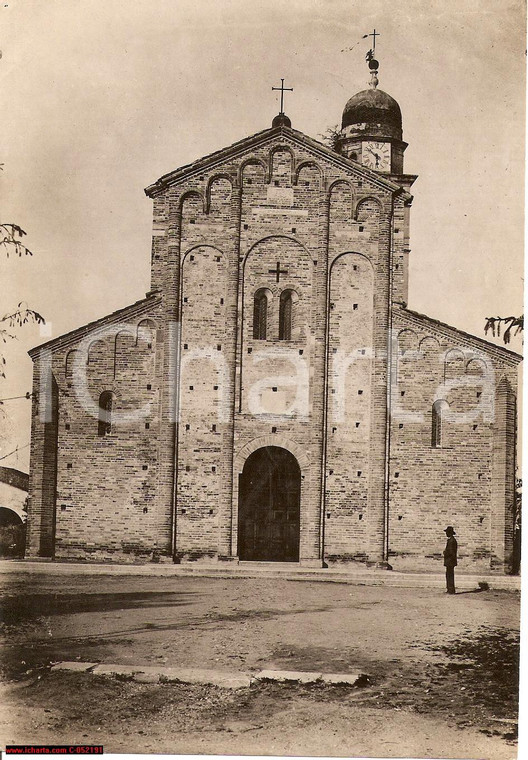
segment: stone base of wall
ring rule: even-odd
[[[325,556],[324,565],[329,568],[337,568],[348,569],[353,573],[355,568],[359,571],[363,571],[367,568],[371,568],[375,566],[375,563],[367,559],[366,555],[357,556],[355,555],[339,555],[335,554],[333,555]]]
[[[60,547],[56,551],[53,559],[65,561],[75,561],[99,563],[102,562],[107,562],[123,564],[145,564],[149,563],[162,564],[173,563],[172,557],[166,553],[162,553],[158,550],[147,551],[136,550],[132,552],[101,547],[94,548],[88,547]],[[26,555],[26,558],[31,559],[31,556]]]
[[[435,574],[441,574],[445,573],[445,569],[442,556],[436,557],[429,557],[408,555],[402,556],[394,556],[390,555],[389,561],[394,571],[399,572],[405,572]],[[481,573],[487,575],[494,574],[501,575],[508,574],[510,568],[502,563],[491,563],[489,558],[474,559],[458,555],[458,565],[455,569],[455,573],[473,574],[477,574]]]

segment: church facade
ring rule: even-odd
[[[416,177],[405,173],[401,110],[395,100],[378,88],[375,74],[371,87],[348,100],[336,144],[330,148],[296,130],[282,111],[268,129],[167,174],[145,190],[154,203],[150,290],[144,300],[33,349],[34,382],[27,556],[126,561],[292,562],[314,567],[350,563],[436,571],[441,567],[445,525],[456,526],[461,567],[509,571],[513,549],[517,372],[520,356],[407,308],[411,187]]]

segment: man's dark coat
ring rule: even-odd
[[[443,553],[444,555],[444,566],[449,568],[457,566],[457,542],[454,536],[448,536],[446,547]]]

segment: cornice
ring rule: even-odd
[[[264,130],[164,175],[145,189],[145,194],[150,197],[156,197],[171,186],[176,184],[206,170],[210,170],[229,159],[237,158],[251,149],[263,146],[277,138],[288,139],[298,146],[302,147],[341,168],[373,183],[381,188],[394,194],[403,192],[411,198],[410,194],[399,184],[379,174],[344,156],[339,155],[319,142],[297,130],[284,126]]]
[[[490,342],[423,314],[406,309],[398,309],[394,311],[394,320],[400,318],[409,324],[421,327],[427,327],[432,328],[449,339],[455,339],[460,343],[468,345],[473,348],[477,347],[484,350],[496,359],[506,362],[512,366],[516,366],[522,361],[523,357],[519,354]]]
[[[133,304],[113,312],[98,319],[88,323],[58,337],[37,346],[28,351],[29,356],[34,360],[38,357],[38,353],[43,349],[52,350],[58,350],[76,342],[85,335],[89,333],[95,328],[112,323],[121,319],[125,316],[133,314],[140,314],[149,312],[153,306],[158,306],[161,302],[161,295],[156,292]]]

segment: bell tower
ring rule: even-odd
[[[375,38],[377,34],[374,29],[374,48],[369,50],[366,57],[370,72],[369,89],[358,92],[347,102],[343,112],[340,140],[341,153],[371,169],[387,176],[403,175],[403,156],[407,145],[402,138],[402,116],[400,108],[396,100],[383,91],[378,89],[378,79],[379,63],[375,56]]]

